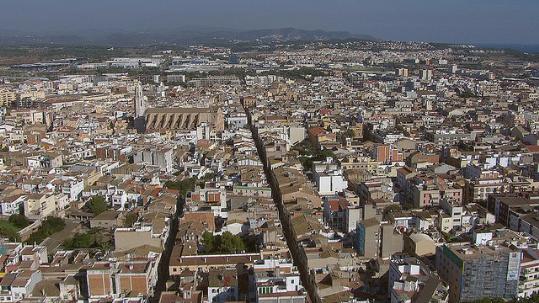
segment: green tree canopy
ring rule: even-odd
[[[215,243],[213,234],[207,231],[205,231],[202,236],[202,242],[204,246],[205,251],[208,252],[214,251],[215,247]]]
[[[75,234],[72,238],[66,239],[63,243],[63,247],[66,249],[80,249],[97,248],[103,250],[107,250],[112,247],[111,242],[111,238],[106,235],[99,229],[94,228],[85,233],[79,233]]]
[[[168,181],[164,184],[167,188],[174,189],[179,191],[181,196],[184,197],[186,196],[188,192],[194,190],[196,183],[196,178],[187,178],[182,180],[176,181]]]
[[[94,196],[88,201],[87,206],[91,212],[95,215],[97,215],[107,210],[108,209],[108,205],[104,197],[97,195],[98,196]]]
[[[29,243],[40,243],[44,241],[47,237],[64,229],[65,225],[65,221],[61,218],[55,217],[47,217],[42,223],[36,232],[32,233],[29,238],[26,242]]]
[[[223,253],[236,253],[241,252],[245,250],[245,246],[243,240],[239,237],[234,235],[229,232],[224,232],[226,233],[223,233],[220,239],[220,251]]]
[[[30,226],[30,222],[24,215],[18,214],[14,214],[9,217],[8,221],[15,226],[20,229],[27,227],[29,224]]]
[[[123,226],[126,227],[132,227],[134,223],[136,223],[138,219],[138,214],[135,212],[128,212],[125,217]]]
[[[205,232],[202,236],[202,241],[204,248],[204,252],[210,254],[226,254],[237,253],[241,252],[246,251],[246,245],[243,239],[239,236],[234,235],[229,232],[225,232],[221,235],[214,236],[211,232]]]
[[[18,241],[19,237],[18,233],[19,229],[13,224],[7,220],[0,220],[0,235],[6,237],[11,241]]]

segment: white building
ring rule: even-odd
[[[530,297],[534,295],[539,294],[539,251],[536,249],[527,249],[522,251],[522,255],[523,253],[522,261],[520,265],[520,274],[519,291],[518,296],[519,298]]]
[[[84,189],[84,181],[73,178],[68,178],[67,180],[63,180],[62,191],[65,194],[69,196],[69,201],[74,201],[78,200],[81,196]]]
[[[391,303],[409,303],[413,302],[415,298],[421,297],[426,298],[430,298],[432,302],[447,302],[449,297],[449,289],[438,277],[416,258],[403,255],[395,255],[391,258],[388,276],[388,293]]]
[[[226,118],[226,121],[229,129],[235,129],[242,128],[246,126],[248,122],[247,117],[244,113],[235,113],[231,115],[232,116]]]
[[[208,302],[217,303],[221,303],[238,300],[238,296],[239,290],[238,283],[237,274],[235,270],[216,270],[210,272],[208,276]]]
[[[334,163],[333,159],[329,158],[324,162],[313,162],[314,177],[315,183],[318,191],[320,195],[334,195],[337,193],[343,192],[348,186],[348,181],[343,177],[342,171],[337,163]]]
[[[20,214],[27,196],[21,195],[16,195],[14,196],[5,197],[2,201],[0,201],[1,214],[5,216],[9,216],[15,214]]]
[[[151,166],[155,166],[159,167],[161,171],[168,172],[172,172],[173,168],[173,148],[145,148],[140,150],[136,151],[133,160],[135,164],[143,164]]]
[[[260,260],[253,265],[254,277],[254,284],[256,288],[256,302],[305,302],[306,293],[300,282],[300,278],[299,273],[290,261],[274,259],[268,259],[264,260]]]

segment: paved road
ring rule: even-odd
[[[307,258],[303,249],[300,248],[297,242],[296,235],[290,219],[290,215],[284,206],[281,193],[280,188],[269,164],[267,158],[263,143],[258,134],[258,130],[256,126],[252,124],[252,117],[248,107],[243,107],[247,116],[253,139],[257,148],[259,158],[263,165],[265,175],[270,187],[272,190],[272,197],[278,211],[282,229],[285,239],[293,260],[299,271],[302,284],[305,288],[309,296],[310,302],[317,303],[321,303],[322,302],[317,290],[317,286],[313,276],[310,271],[307,262]]]
[[[181,198],[178,202],[176,212],[172,217],[170,225],[171,229],[165,243],[165,248],[161,255],[159,264],[158,265],[158,277],[153,295],[150,302],[156,303],[159,302],[160,296],[162,292],[167,290],[166,287],[166,283],[170,277],[169,268],[170,260],[172,253],[173,248],[175,244],[176,237],[178,230],[180,217],[183,216],[183,211],[185,203],[185,199]]]

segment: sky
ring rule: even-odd
[[[0,0],[0,34],[16,33],[35,34],[62,33],[73,34],[90,31],[107,33],[122,31],[148,31],[181,28],[219,28],[243,30],[292,27],[303,29],[341,30],[359,34],[368,34],[381,39],[454,43],[459,42],[509,44],[539,44],[539,0]]]

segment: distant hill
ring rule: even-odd
[[[267,29],[240,31],[234,30],[208,29],[186,29],[134,32],[113,32],[105,33],[98,31],[87,31],[83,33],[78,33],[41,35],[21,34],[0,34],[0,45],[33,45],[38,44],[99,45],[122,46],[130,47],[135,46],[160,45],[187,45],[195,43],[226,42],[281,42],[304,41],[353,40],[378,40],[371,36],[354,34],[344,31],[305,30],[293,28],[282,28],[278,29]]]
[[[255,41],[253,40],[274,41],[314,41],[355,39],[366,40],[377,40],[373,37],[368,35],[362,35],[354,34],[344,31],[305,30],[293,28],[282,28],[280,29],[267,29],[246,31],[230,34],[239,40]]]

